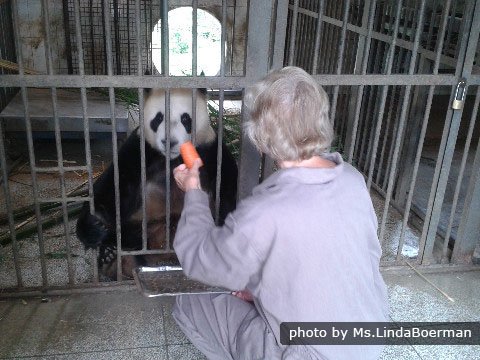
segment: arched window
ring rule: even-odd
[[[179,7],[168,12],[169,49],[169,61],[170,75],[177,76],[192,76],[192,7]],[[212,76],[217,75],[220,69],[221,43],[221,24],[215,17],[206,11],[199,9],[197,11],[197,76],[203,71],[206,76]],[[160,19],[154,28],[152,35],[152,59],[155,67],[161,74],[162,70],[161,39],[161,21]]]

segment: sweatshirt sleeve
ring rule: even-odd
[[[174,248],[184,272],[188,277],[211,285],[224,287],[233,290],[240,290],[245,288],[251,277],[259,271],[262,260],[245,234],[235,219],[237,211],[228,215],[222,227],[217,227],[214,222],[209,205],[208,195],[203,190],[190,190],[185,193],[184,207],[178,224],[174,242]]]

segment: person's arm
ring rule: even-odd
[[[190,277],[212,285],[221,286],[234,290],[240,290],[244,289],[253,275],[257,274],[263,262],[263,258],[254,247],[253,241],[268,243],[267,237],[272,233],[263,221],[252,210],[252,201],[242,201],[234,212],[228,215],[222,227],[216,227],[210,211],[208,194],[201,190],[199,175],[199,169],[202,165],[201,159],[197,159],[190,170],[183,164],[174,169],[174,177],[179,188],[186,192],[182,214],[178,224],[174,242],[174,248],[186,275]]]
[[[174,248],[184,271],[187,276],[211,285],[220,286],[233,290],[244,289],[252,276],[258,272],[262,263],[262,259],[254,248],[251,240],[246,237],[234,217],[235,213],[228,216],[223,227],[215,226],[209,206],[208,196],[204,191],[197,189],[191,189],[186,192],[184,207],[178,224],[174,242]],[[242,213],[249,210],[243,208]]]

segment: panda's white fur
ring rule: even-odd
[[[182,114],[186,113],[191,115],[192,111],[192,91],[188,89],[171,89],[170,94],[170,142],[172,146],[170,150],[170,158],[173,159],[179,156],[179,152],[180,145],[187,141],[191,140],[191,136],[180,121]],[[166,156],[166,133],[165,120],[161,123],[156,132],[152,130],[150,123],[159,112],[165,115],[165,90],[159,89],[153,89],[145,102],[144,111],[144,118],[145,140],[152,146]],[[197,90],[196,115],[196,143],[202,144],[212,142],[216,139],[216,135],[210,124],[209,115],[207,110],[205,96]]]

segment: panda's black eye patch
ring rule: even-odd
[[[155,132],[157,132],[159,126],[162,122],[164,118],[163,114],[160,112],[159,111],[153,120],[151,120],[150,125],[151,129]]]
[[[187,113],[183,113],[181,116],[181,122],[185,128],[188,134],[190,134],[192,129],[192,120],[189,114]]]

